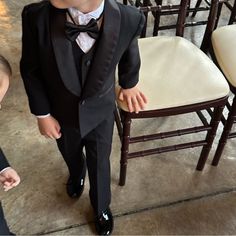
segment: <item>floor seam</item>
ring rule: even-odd
[[[136,210],[132,210],[124,213],[113,215],[114,218],[117,218],[129,215],[140,213],[147,211],[163,208],[165,208],[176,205],[188,202],[195,201],[202,199],[204,199],[221,195],[229,193],[236,192],[236,187],[233,187],[233,188],[217,191],[203,195],[182,199],[177,201],[160,204],[154,206],[143,208]],[[78,228],[87,225],[91,224],[94,221],[90,221],[85,223],[80,224],[76,224],[64,227],[60,229],[53,230],[41,232],[42,233],[38,233],[35,235],[44,235],[58,232],[75,228]]]

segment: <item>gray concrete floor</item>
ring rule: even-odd
[[[151,156],[143,159],[134,159],[129,161],[126,187],[118,187],[120,145],[116,129],[114,133],[113,148],[111,156],[112,178],[112,201],[111,208],[114,214],[115,224],[114,235],[159,235],[182,234],[188,235],[219,234],[236,234],[236,158],[235,139],[229,141],[222,157],[220,164],[217,168],[210,165],[222,128],[220,127],[206,166],[202,172],[195,171],[196,164],[200,153],[200,148]],[[0,118],[0,144],[12,165],[21,175],[22,183],[15,189],[6,193],[1,191],[0,195],[8,222],[12,231],[19,235],[49,234],[58,235],[82,235],[94,234],[93,222],[93,215],[88,196],[89,185],[87,181],[85,190],[81,198],[77,201],[69,199],[65,192],[65,185],[68,174],[64,163],[56,147],[55,142],[43,138],[39,135],[35,118],[30,114],[25,94],[19,72],[19,60],[21,52],[21,20],[20,16],[23,6],[34,1],[26,0],[0,0],[0,53],[6,56],[12,64],[14,74],[9,91],[3,103]],[[179,116],[174,121],[170,118],[151,120],[147,123],[141,122],[134,122],[135,132],[162,129],[181,126],[181,120],[186,124],[198,123],[195,115]],[[196,27],[186,30],[186,37],[198,44],[202,33],[202,27]],[[228,24],[229,11],[225,9],[221,18],[220,25]],[[161,144],[167,144],[171,141],[161,141]],[[151,147],[157,143],[150,143]],[[192,135],[187,139],[193,139]]]

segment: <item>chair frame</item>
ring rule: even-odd
[[[236,122],[236,95],[235,97],[236,92],[236,88],[231,88],[231,90],[234,94],[234,98],[231,106],[229,103],[230,102],[227,102],[226,107],[228,108],[229,112],[228,117],[225,124],[224,125],[224,129],[220,139],[213,159],[212,164],[213,166],[217,166],[219,162],[221,156],[228,139],[235,138],[236,136],[236,131],[233,132],[232,130],[233,126]]]
[[[236,22],[236,0],[235,0],[233,6],[227,1],[226,0],[225,4],[227,7],[231,12],[230,18],[228,24],[229,25],[234,24],[232,23]]]
[[[163,1],[164,0],[155,0],[155,6],[152,4],[150,0],[135,0],[135,2],[132,0],[123,0],[123,2],[126,6],[129,2],[130,5],[143,8],[146,7],[156,7],[156,9],[154,8],[153,14],[155,22],[154,23],[155,26],[153,30],[153,36],[157,36],[159,31],[163,30],[174,29],[177,27],[177,24],[168,25],[160,26],[160,20],[161,16],[166,15],[172,15],[179,14],[181,6],[176,4],[172,4],[162,5]],[[209,1],[208,0],[204,0],[206,2],[206,6],[200,6],[202,1],[202,0],[198,0],[195,6],[193,7],[190,6],[192,0],[188,0],[186,11],[185,18],[192,12],[192,17],[194,17],[195,16],[197,12],[205,11],[209,11],[211,7],[209,6],[211,5]],[[201,21],[193,22],[195,21],[185,22],[184,23],[184,27],[189,27],[203,25],[207,25],[208,21],[209,20],[203,20]],[[216,21],[215,25],[217,25],[221,11],[223,3],[224,2],[228,0],[219,0],[218,11],[216,17]]]
[[[236,0],[234,0],[234,4],[232,5],[230,4],[228,0],[219,0],[219,5],[218,9],[217,18],[215,25],[215,29],[217,27],[219,20],[223,5],[224,3],[225,5],[231,12],[231,13],[228,24],[229,25],[234,24],[232,23],[236,22]],[[193,12],[192,17],[194,17],[195,16],[202,1],[203,0],[197,0],[196,4],[194,8],[197,9]],[[204,0],[207,4],[208,5],[210,6],[211,3],[207,0]]]
[[[222,113],[221,121],[224,127],[223,131],[219,140],[219,142],[213,158],[213,160],[211,164],[214,166],[216,166],[218,165],[223,152],[223,151],[228,139],[235,138],[236,136],[236,131],[232,131],[233,127],[233,126],[236,122],[236,87],[234,87],[228,82],[231,91],[234,95],[234,97],[232,102],[230,105],[229,99],[227,102],[225,108],[228,112],[228,114],[227,119]],[[218,63],[213,50],[212,45],[209,46],[211,46],[209,50],[210,55],[214,62],[216,64],[223,74],[225,73],[221,70],[221,69]],[[209,111],[209,114],[212,115],[211,111]]]
[[[207,102],[165,109],[142,111],[137,114],[124,111],[117,107],[115,111],[115,119],[121,143],[120,175],[119,182],[121,186],[125,185],[127,169],[128,159],[139,157],[144,157],[148,155],[156,154],[183,149],[203,146],[196,169],[201,170],[203,169],[209,154],[216,132],[219,122],[220,122],[223,110],[227,101],[228,96],[222,98]],[[190,113],[192,112],[197,112],[201,121],[202,121],[203,125],[189,128],[153,134],[134,137],[130,137],[131,124],[133,119],[138,119],[147,118],[172,116],[182,114]],[[206,138],[202,140],[184,143],[151,149],[150,149],[129,153],[129,145],[134,143],[143,142],[166,138],[200,132],[202,132],[207,130]],[[187,10],[188,0],[181,0],[182,11],[179,14],[177,26],[176,35],[182,36],[184,32],[184,22]],[[209,32],[213,29],[216,17],[218,5],[218,0],[213,0],[213,3],[211,7],[208,25],[204,36],[209,36]],[[201,110],[209,109],[213,108],[212,116],[210,125],[202,115],[201,117]],[[144,7],[140,9],[143,10],[147,20],[147,13],[156,10],[156,7]],[[145,26],[142,33],[142,37],[146,36]],[[204,45],[208,44],[206,39]]]

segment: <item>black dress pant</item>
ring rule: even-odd
[[[10,235],[10,232],[5,219],[3,211],[1,204],[1,201],[0,203],[0,235]]]
[[[85,136],[86,137],[81,138],[80,134],[79,129],[73,127],[61,126],[61,131],[62,135],[60,139],[57,140],[58,147],[68,167],[70,175],[74,181],[78,181],[85,176],[87,166],[90,185],[90,192],[89,190],[90,200],[96,214],[100,215],[102,211],[106,210],[109,206],[111,200],[110,179],[110,161],[109,159],[111,151],[112,140],[114,121],[113,115],[109,119],[105,120],[101,123],[94,129]],[[85,148],[86,155],[83,154],[83,148]]]

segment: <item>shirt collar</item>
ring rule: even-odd
[[[103,0],[99,7],[95,10],[91,12],[85,13],[85,14],[79,11],[78,9],[74,8],[70,8],[68,9],[73,18],[80,16],[87,16],[87,17],[96,19],[99,18],[99,17],[102,13],[104,9],[104,0]]]

